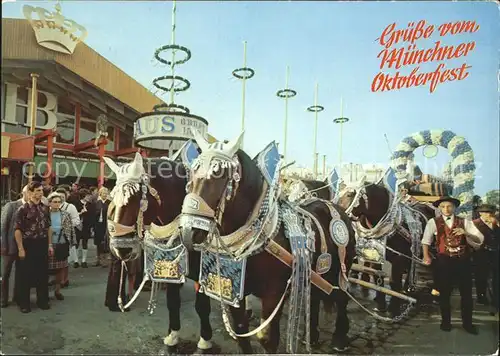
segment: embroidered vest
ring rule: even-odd
[[[465,235],[453,235],[452,232],[455,228],[460,228],[464,229],[464,220],[456,216],[454,218],[453,224],[451,228],[448,227],[445,222],[443,216],[439,216],[441,217],[434,218],[436,224],[437,232],[436,240],[437,242],[437,250],[438,254],[446,255],[452,257],[461,257],[469,252],[468,244],[467,244]]]
[[[477,219],[472,221],[477,228],[484,236],[484,240],[483,247],[487,250],[493,251],[497,251],[500,238],[500,227],[494,225],[492,230],[482,219]]]

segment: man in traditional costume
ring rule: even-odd
[[[495,216],[496,208],[492,205],[483,204],[476,209],[477,213],[481,216],[477,219],[473,220],[474,224],[484,237],[484,242],[480,249],[476,251],[474,255],[476,266],[475,277],[477,297],[478,304],[489,304],[486,295],[488,277],[492,276],[492,305],[498,313],[499,300],[498,287],[498,259],[500,235],[500,229],[499,224]]]
[[[457,283],[460,292],[461,300],[461,312],[463,328],[469,333],[477,335],[477,330],[472,321],[473,304],[472,293],[472,278],[471,247],[478,249],[485,238],[471,221],[454,215],[455,209],[460,205],[460,201],[451,197],[443,197],[432,204],[441,210],[441,216],[429,220],[425,229],[422,241],[424,264],[431,264],[429,247],[436,238],[437,257],[433,263],[436,263],[439,290],[440,294],[439,301],[441,312],[441,331],[451,331],[451,312],[450,299],[453,288]]]

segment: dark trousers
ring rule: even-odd
[[[18,259],[18,256],[14,255],[8,255],[2,256],[3,268],[2,272],[1,293],[1,303],[4,304],[8,303],[9,299],[9,285],[12,269],[14,265]],[[19,272],[16,264],[16,269],[14,285],[14,292],[13,301],[16,302],[17,300],[17,279]]]
[[[80,245],[80,240],[82,245],[82,249],[88,249],[88,240],[90,237],[90,228],[84,226],[82,231],[75,229],[76,233],[76,237],[75,246],[78,249]]]
[[[112,253],[109,268],[105,300],[105,306],[111,309],[118,309],[118,298],[120,290],[121,263],[121,260],[117,259]],[[121,291],[122,300],[125,302],[127,294],[125,287],[127,279],[127,270],[125,270],[123,274],[122,286]]]
[[[492,305],[498,308],[499,299],[498,288],[498,261],[499,251],[490,251],[483,248],[474,253],[474,264],[475,269],[474,273],[477,296],[486,296],[488,281],[491,276],[492,279]]]
[[[439,301],[441,312],[442,324],[451,324],[451,313],[450,298],[454,287],[458,285],[461,299],[461,309],[462,323],[465,325],[472,325],[473,300],[472,297],[472,267],[470,257],[449,257],[445,255],[438,255],[436,260],[438,273],[438,285],[440,294]]]
[[[18,303],[21,308],[29,308],[30,304],[30,291],[31,287],[36,287],[37,301],[37,305],[47,305],[49,300],[48,280],[49,276],[48,271],[48,243],[47,239],[26,239],[22,241],[26,255],[24,259],[17,262],[16,269],[19,269],[18,280]]]

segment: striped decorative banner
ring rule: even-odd
[[[459,199],[461,204],[456,213],[463,216],[471,217],[473,208],[473,204],[475,172],[474,154],[468,142],[462,137],[448,130],[424,130],[411,135],[405,138],[400,142],[392,156],[391,166],[400,174],[405,174],[407,163],[409,158],[415,149],[421,146],[430,145],[440,146],[448,149],[449,153],[452,158],[451,165],[451,170],[453,178],[453,197]]]

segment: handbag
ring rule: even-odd
[[[54,245],[54,256],[55,260],[60,261],[66,260],[69,256],[69,244],[66,240],[64,243],[58,243]],[[60,241],[61,236],[62,232],[62,228],[59,233],[59,236],[58,241]]]

